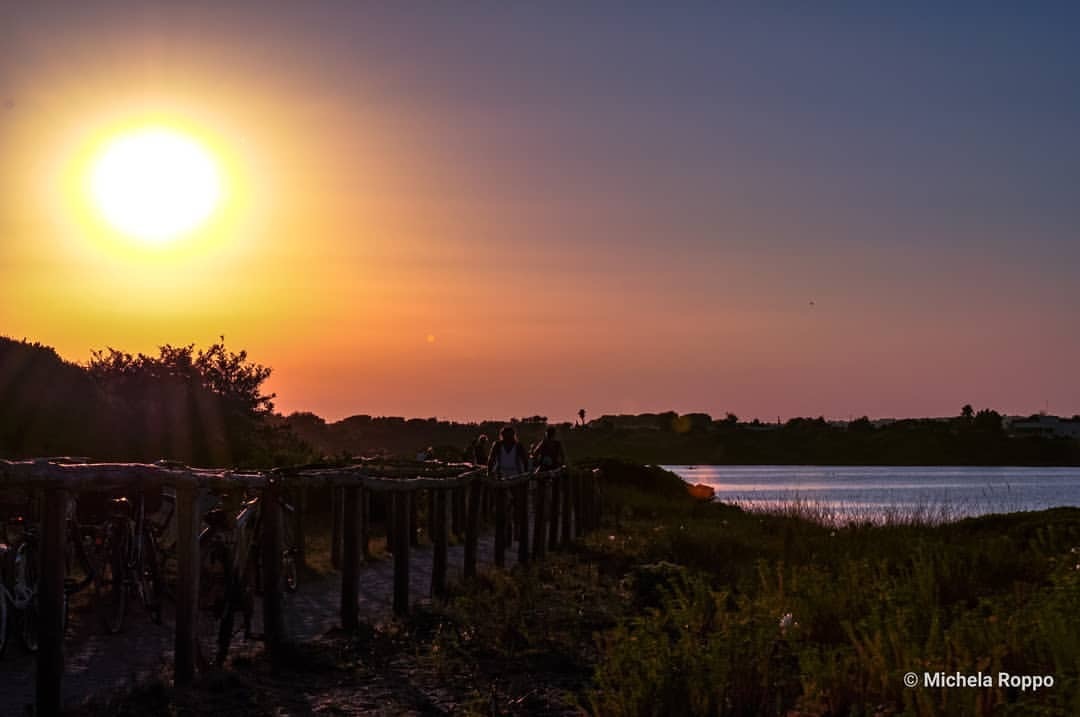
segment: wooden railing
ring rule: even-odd
[[[175,463],[94,463],[87,459],[55,458],[24,461],[0,461],[0,490],[21,487],[43,494],[40,537],[39,632],[36,678],[36,715],[59,714],[63,671],[66,514],[68,495],[86,492],[124,493],[173,487],[176,495],[177,573],[173,676],[177,684],[190,684],[196,672],[198,648],[196,630],[200,572],[199,537],[202,518],[198,508],[200,492],[224,492],[239,488],[261,490],[264,637],[267,654],[275,662],[287,640],[280,583],[283,519],[279,498],[286,489],[332,488],[340,503],[333,510],[340,518],[341,625],[346,631],[357,628],[361,557],[368,554],[371,493],[388,497],[387,539],[393,551],[393,610],[400,616],[409,611],[409,549],[416,533],[416,503],[423,492],[428,495],[433,549],[431,593],[439,599],[448,595],[447,562],[450,530],[454,522],[464,521],[464,578],[476,576],[482,511],[493,509],[495,537],[494,564],[503,568],[512,526],[518,542],[518,564],[544,558],[549,547],[564,546],[600,524],[599,472],[558,470],[499,477],[471,464],[367,461],[338,465],[312,465],[262,471],[198,469]],[[506,499],[511,491],[516,515],[509,516]]]

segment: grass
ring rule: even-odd
[[[1080,510],[1062,509],[943,522],[938,512],[899,513],[878,521],[844,521],[801,502],[767,514],[673,499],[660,502],[639,488],[608,488],[608,501],[618,518],[619,532],[591,538],[590,544],[616,558],[669,566],[658,586],[655,576],[646,578],[653,601],[599,638],[602,648],[590,701],[597,713],[623,715],[672,713],[749,715],[974,714],[1080,714],[1080,636],[1065,627],[1080,605]],[[982,672],[1055,675],[1056,687],[1036,693],[1003,689],[906,689],[901,678],[906,671]]]

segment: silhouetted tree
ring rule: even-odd
[[[111,430],[126,438],[125,454],[146,459],[163,457],[209,465],[256,464],[276,461],[273,456],[291,452],[295,446],[284,424],[273,426],[264,420],[272,414],[274,394],[263,394],[262,387],[272,370],[249,359],[246,351],[233,352],[227,348],[222,337],[221,341],[198,351],[193,344],[182,346],[162,345],[156,355],[126,353],[112,348],[93,352],[86,368],[117,408]]]
[[[999,434],[1003,432],[1002,417],[997,411],[990,409],[984,409],[977,412],[972,421],[974,429],[984,433],[995,434]]]
[[[585,424],[586,410],[583,408],[579,410],[577,414],[583,427]]]

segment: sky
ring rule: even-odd
[[[275,370],[269,385],[280,411],[309,410],[330,419],[360,414],[474,419],[673,410],[753,418],[952,415],[966,403],[1010,413],[1080,413],[1080,196],[1080,9],[1074,4],[921,3],[741,4],[566,3],[20,2],[0,0],[0,334],[41,341],[75,362],[104,346],[146,352],[163,343],[204,345],[220,337]],[[143,246],[103,225],[83,188],[88,161],[109,138],[149,123],[180,128],[209,148],[227,178],[228,191],[208,224],[163,246]]]

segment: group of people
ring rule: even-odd
[[[519,442],[514,426],[505,426],[500,432],[500,439],[492,444],[486,434],[481,434],[470,446],[468,459],[479,465],[486,465],[491,475],[508,476],[527,472],[531,469],[543,471],[554,470],[566,465],[566,457],[561,443],[556,437],[556,428],[548,427],[543,438],[529,449]]]

